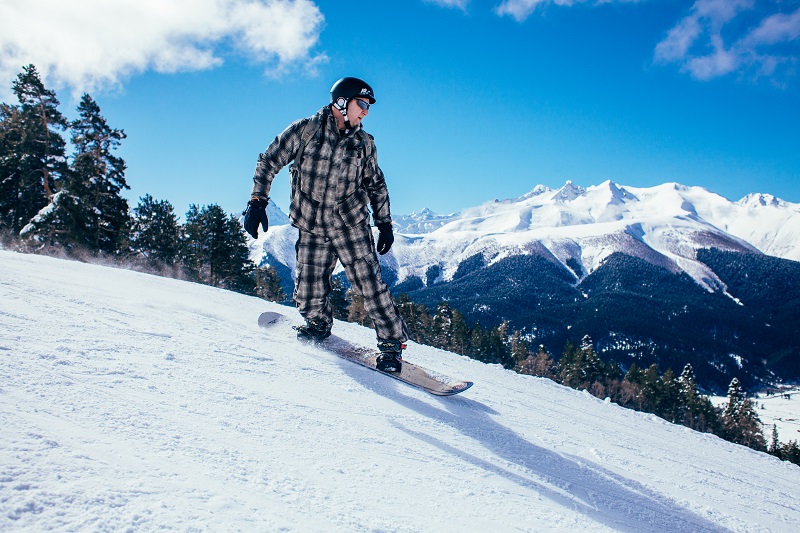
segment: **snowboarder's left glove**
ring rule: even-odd
[[[386,254],[390,249],[394,241],[393,231],[391,222],[385,223],[377,224],[379,231],[379,236],[377,246],[377,250],[380,255]]]
[[[248,203],[247,207],[244,213],[244,228],[254,239],[258,239],[258,227],[260,223],[265,233],[268,229],[268,220],[266,210],[269,198],[263,199],[253,197]]]

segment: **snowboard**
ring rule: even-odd
[[[412,363],[403,360],[400,373],[384,372],[376,368],[375,361],[378,354],[377,350],[352,343],[336,335],[332,335],[323,341],[314,345],[332,353],[340,357],[434,395],[441,396],[449,396],[461,393],[471,387],[473,383],[469,381],[452,381],[447,378],[436,375],[432,372]],[[289,323],[289,319],[280,313],[272,312],[264,312],[259,316],[258,323],[262,328],[270,328],[280,323]]]

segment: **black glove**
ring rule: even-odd
[[[268,229],[268,220],[266,210],[269,198],[265,199],[251,198],[244,213],[244,228],[254,239],[258,239],[258,227],[260,223],[265,233]]]
[[[391,222],[386,223],[377,224],[379,231],[379,236],[377,246],[377,250],[380,255],[386,254],[390,249],[394,241],[393,231]]]

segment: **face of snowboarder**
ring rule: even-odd
[[[343,131],[347,125],[350,128],[354,128],[360,125],[364,118],[368,115],[370,106],[369,101],[365,98],[355,98],[348,101],[346,109],[348,125],[345,124],[345,119],[339,108],[335,104],[331,106],[339,129]]]
[[[366,99],[360,98],[354,98],[347,103],[347,118],[350,122],[350,127],[354,128],[360,125],[362,120],[369,114],[369,103]],[[361,108],[362,104],[366,104],[366,109]]]
[[[347,111],[347,116],[352,127],[355,127],[361,124],[362,120],[369,114],[369,103],[367,99],[363,98],[354,98],[348,102]],[[367,108],[363,110],[362,106]]]

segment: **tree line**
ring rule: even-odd
[[[146,194],[132,211],[121,192],[129,189],[125,176],[126,162],[115,153],[126,136],[123,130],[109,126],[98,105],[89,94],[84,94],[77,107],[77,119],[70,121],[59,110],[60,103],[55,92],[46,88],[35,66],[24,66],[11,87],[18,104],[0,103],[0,239],[4,246],[25,251],[90,260],[94,258],[112,259],[131,267],[281,301],[286,299],[274,267],[259,267],[249,260],[247,242],[238,219],[215,204],[204,206],[191,205],[181,224],[171,203]],[[65,134],[69,136],[72,153],[67,153]]]

